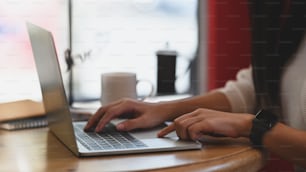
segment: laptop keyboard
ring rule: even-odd
[[[84,132],[83,129],[85,124],[83,123],[74,123],[74,128],[77,140],[85,147],[89,150],[106,150],[121,149],[138,148],[147,147],[144,143],[129,134],[130,133],[117,131],[114,125],[113,124],[109,124],[105,127],[103,131],[98,133],[92,132]]]

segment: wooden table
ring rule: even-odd
[[[72,172],[79,171],[81,172],[86,171],[90,172],[99,171],[164,171],[168,172],[181,171],[246,171],[257,171],[264,166],[265,156],[263,152],[252,148],[247,140],[243,139],[239,139],[217,138],[219,139],[206,138],[204,142],[202,150],[183,151],[156,153],[125,155],[93,157],[87,158],[79,158],[75,156],[49,132],[48,128],[41,128],[39,129],[32,129],[16,131],[0,131],[0,171],[14,172],[21,171],[30,172],[57,171],[55,172],[63,171]]]

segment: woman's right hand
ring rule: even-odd
[[[161,103],[148,103],[134,100],[130,99],[123,99],[116,102],[110,104],[106,106],[100,107],[96,113],[90,118],[87,124],[84,129],[85,131],[89,131],[94,129],[95,132],[99,132],[102,131],[106,124],[110,122],[113,119],[125,115],[132,115],[132,118],[124,121],[120,123],[116,126],[117,130],[124,131],[129,131],[135,129],[146,128],[150,128],[158,125],[162,123],[169,118],[169,113],[171,113],[168,108],[163,108]]]

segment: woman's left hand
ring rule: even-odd
[[[211,110],[209,109],[199,109],[189,113],[175,119],[173,123],[163,129],[158,133],[158,137],[164,137],[169,133],[175,130],[177,134],[180,139],[189,140],[198,140],[202,135],[223,136],[236,138],[239,137],[248,137],[252,126],[252,121],[255,116],[250,114],[232,113]]]

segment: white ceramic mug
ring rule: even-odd
[[[138,95],[137,94],[137,84],[144,80],[137,80],[136,75],[136,73],[124,72],[113,72],[111,73],[106,73],[102,74],[101,79],[101,103],[102,105],[106,105],[110,103],[120,99],[125,98],[137,99]],[[151,91],[149,95],[147,96],[152,96],[154,90],[153,86],[154,85],[150,83],[151,87]]]

